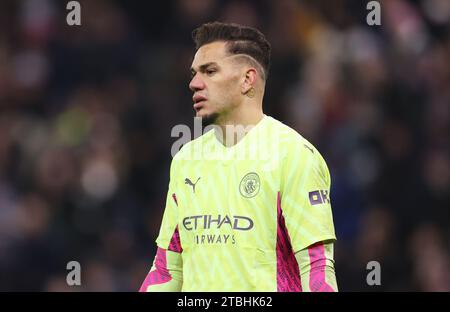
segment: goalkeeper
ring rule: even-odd
[[[262,34],[256,29],[239,25],[215,22],[205,24],[193,31],[196,50],[191,69],[192,77],[189,86],[193,93],[193,107],[198,117],[211,126],[212,130],[185,145],[173,158],[170,171],[170,180],[165,209],[157,242],[157,253],[153,264],[139,291],[277,291],[281,292],[318,291],[337,291],[333,255],[335,236],[330,199],[330,175],[326,163],[316,148],[293,129],[263,113],[262,105],[270,61],[270,45]]]

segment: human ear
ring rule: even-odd
[[[245,73],[243,79],[244,77],[241,89],[241,93],[243,94],[247,94],[249,91],[253,89],[254,91],[254,87],[256,82],[257,74],[256,69],[252,68],[248,68]]]

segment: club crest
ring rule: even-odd
[[[257,195],[260,189],[260,179],[257,173],[251,172],[246,174],[243,178],[240,183],[239,188],[241,195],[247,198],[251,198]]]

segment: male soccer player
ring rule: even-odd
[[[192,91],[196,116],[212,126],[212,130],[185,145],[172,160],[166,206],[159,235],[156,241],[158,249],[153,265],[139,291],[337,291],[333,255],[335,236],[330,203],[330,175],[325,161],[314,146],[291,128],[263,113],[262,104],[270,60],[270,45],[262,34],[256,29],[239,25],[215,22],[205,24],[193,31],[196,50],[191,69],[192,79],[189,86]]]

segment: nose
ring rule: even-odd
[[[197,72],[191,80],[189,86],[190,90],[194,92],[201,90],[202,90],[205,88],[205,84],[198,73]]]

